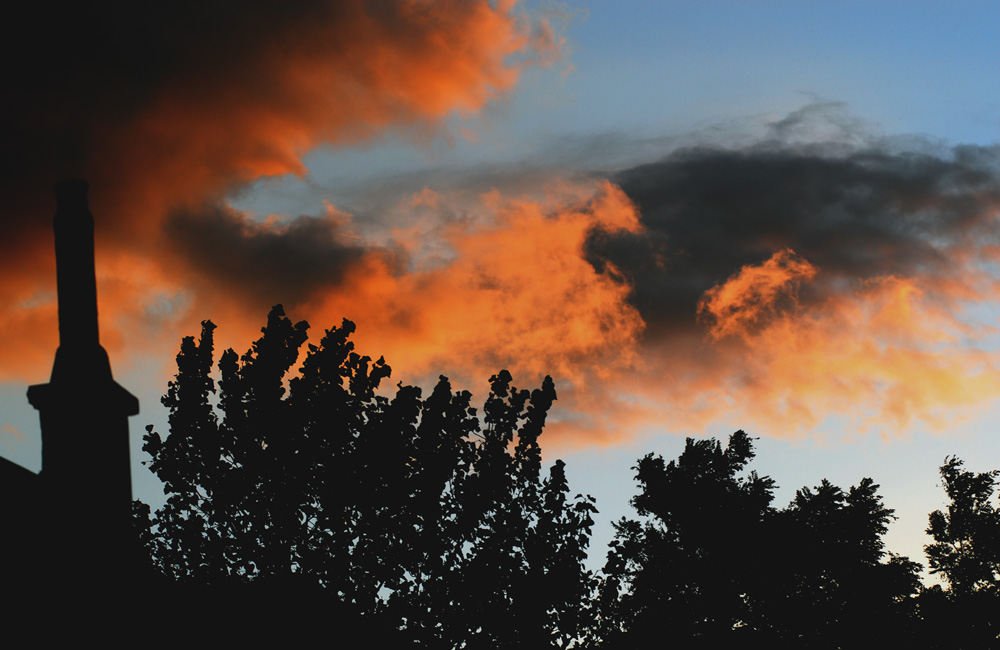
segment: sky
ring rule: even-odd
[[[552,374],[559,395],[541,442],[547,461],[565,458],[572,491],[594,494],[599,510],[590,563],[599,568],[614,520],[631,514],[632,464],[648,451],[676,458],[686,436],[725,436],[739,428],[758,438],[754,469],[777,480],[778,507],[825,477],[845,488],[870,475],[898,516],[887,537],[888,549],[922,562],[928,512],[946,505],[936,471],[947,455],[959,455],[975,472],[1000,468],[1000,443],[993,427],[1000,412],[1000,243],[995,226],[1000,213],[1000,11],[993,2],[605,1],[309,0],[295,3],[223,2],[25,8],[12,16],[2,45],[6,80],[0,222],[0,454],[37,471],[41,464],[38,420],[25,398],[26,385],[46,382],[58,340],[51,226],[55,179],[85,177],[95,220],[101,338],[119,381],[140,398],[141,414],[130,420],[136,496],[155,503],[162,498],[156,480],[142,467],[141,436],[147,423],[165,432],[166,411],[159,405],[181,337],[198,334],[202,319],[215,322],[217,349],[247,350],[274,303],[312,326],[313,340],[346,317],[357,323],[357,349],[389,361],[395,381],[430,387],[441,373],[482,400],[491,374],[507,367],[520,387],[533,387]]]

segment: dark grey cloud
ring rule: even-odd
[[[948,273],[956,247],[972,241],[996,240],[997,211],[1000,204],[1000,147],[961,146],[937,153],[892,151],[885,147],[854,148],[822,145],[795,146],[772,141],[740,149],[692,148],[675,151],[661,160],[619,172],[612,177],[638,206],[646,232],[638,234],[593,231],[585,247],[588,260],[599,269],[610,262],[634,283],[632,298],[654,336],[694,326],[698,297],[748,264],[760,264],[777,251],[789,248],[818,268],[823,280],[804,293],[803,300],[822,298],[822,292],[847,282],[889,274]],[[784,132],[802,127],[787,120],[780,125]]]
[[[377,256],[391,268],[399,269],[403,263],[400,253],[357,243],[337,218],[302,216],[276,224],[258,222],[225,205],[209,205],[199,210],[179,210],[172,213],[164,224],[164,231],[173,253],[182,262],[181,266],[195,274],[195,281],[240,296],[243,303],[264,309],[279,302],[291,307],[307,300],[318,291],[335,290],[344,283],[347,272],[368,257]]]

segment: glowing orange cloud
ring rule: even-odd
[[[918,423],[937,430],[964,417],[1000,393],[997,354],[978,347],[971,327],[963,319],[962,298],[930,292],[929,287],[940,290],[941,284],[931,279],[885,276],[857,283],[846,291],[829,289],[825,299],[803,308],[794,301],[778,308],[795,282],[820,281],[823,273],[787,251],[780,251],[761,265],[744,267],[728,281],[706,292],[700,307],[715,318],[707,333],[711,355],[702,361],[704,372],[690,388],[724,407],[714,410],[712,416],[759,428],[761,432],[800,435],[834,414],[848,419],[854,431],[904,432]]]
[[[970,298],[964,291],[948,294],[958,278],[882,276],[846,283],[785,248],[759,264],[744,266],[724,282],[706,291],[699,302],[699,319],[667,340],[644,340],[644,322],[630,301],[631,283],[611,265],[598,270],[585,259],[585,240],[595,230],[643,234],[638,211],[616,185],[606,183],[553,187],[547,197],[508,198],[495,191],[474,198],[425,190],[401,201],[399,225],[393,232],[394,244],[407,252],[410,267],[400,270],[384,255],[368,254],[350,267],[343,283],[319,289],[292,314],[322,328],[348,316],[359,325],[355,338],[361,352],[385,356],[403,382],[425,382],[444,372],[459,386],[479,390],[488,375],[508,367],[522,386],[537,383],[545,373],[555,376],[560,400],[547,434],[555,445],[610,444],[639,432],[665,429],[697,433],[712,425],[742,426],[764,435],[801,436],[833,414],[846,419],[853,431],[904,432],[917,425],[939,429],[973,412],[1000,390],[997,356],[976,344],[977,329],[965,321],[960,307]],[[260,320],[220,293],[210,303],[228,344],[244,349],[256,330],[245,325]],[[467,214],[463,221],[447,221],[439,214]],[[798,298],[808,288],[809,301]]]
[[[845,435],[876,431],[883,435],[904,435],[918,427],[938,431],[979,414],[1000,392],[1000,357],[977,339],[981,331],[964,320],[965,292],[948,296],[938,278],[884,276],[846,286],[828,283],[821,270],[784,249],[761,264],[744,266],[727,281],[707,291],[700,302],[702,329],[678,334],[665,341],[606,338],[604,349],[616,350],[618,363],[602,365],[594,355],[573,356],[560,383],[560,402],[548,429],[551,445],[612,444],[645,432],[668,431],[698,434],[711,427],[744,427],[759,435],[801,437],[832,416],[839,418]],[[796,286],[808,283],[823,296],[801,305],[796,298]],[[554,336],[549,347],[560,350],[563,341]],[[573,377],[590,376],[590,381],[572,381]],[[603,372],[591,374],[597,364]]]
[[[638,367],[643,322],[629,300],[630,284],[611,267],[599,272],[584,258],[584,241],[595,227],[612,232],[641,232],[637,210],[616,185],[603,182],[554,186],[547,196],[508,198],[495,191],[476,196],[439,194],[429,189],[401,201],[400,226],[391,233],[395,245],[410,251],[411,267],[402,270],[378,248],[353,259],[342,279],[316,285],[304,300],[287,310],[291,318],[310,321],[314,343],[324,328],[350,317],[359,326],[354,338],[362,354],[384,355],[394,369],[393,380],[411,383],[434,381],[440,372],[451,376],[456,387],[482,391],[486,379],[502,367],[512,370],[519,386],[536,385],[546,373],[558,377],[560,404],[567,407],[565,414],[554,419],[550,439],[584,443],[599,434],[565,427],[574,412],[585,413],[603,403],[613,407],[612,385]],[[204,317],[219,323],[215,345],[244,351],[258,335],[265,308],[248,306],[250,302],[218,280],[200,282],[184,274],[159,276],[156,264],[139,264],[133,278],[112,264],[99,289],[118,315],[110,343],[159,362],[166,382],[176,342]],[[246,216],[232,215],[247,237],[288,236],[289,224],[279,219],[245,223]],[[343,213],[331,211],[317,222],[332,219],[345,229],[344,242],[356,242]],[[129,308],[129,301],[150,305],[181,306],[162,314]],[[433,214],[460,209],[471,218],[445,224]],[[148,340],[132,341],[136,331],[153,334]]]
[[[863,430],[873,424],[902,431],[917,421],[938,429],[1000,392],[995,355],[969,346],[961,334],[966,325],[953,315],[941,311],[927,298],[917,279],[886,277],[864,284],[851,294],[833,297],[813,314],[800,314],[776,320],[748,344],[747,356],[753,375],[747,383],[762,399],[753,399],[751,413],[765,421],[800,421],[806,425],[819,422],[828,413],[851,413],[853,424]]]
[[[776,316],[783,302],[789,303],[786,307],[794,308],[797,301],[795,289],[799,282],[813,278],[817,270],[806,261],[799,258],[789,249],[777,253],[760,266],[746,266],[726,282],[707,291],[698,305],[699,314],[712,320],[710,336],[716,340],[731,336],[749,337],[760,326]]]
[[[0,229],[5,255],[0,257],[0,378],[42,380],[56,344],[54,314],[54,266],[49,225],[54,206],[50,186],[61,176],[81,176],[91,183],[90,207],[98,219],[98,272],[104,276],[100,294],[103,337],[113,349],[121,338],[121,328],[145,323],[165,328],[177,318],[164,304],[194,305],[189,270],[177,267],[177,259],[165,254],[161,225],[170,210],[201,205],[261,176],[306,172],[301,156],[322,143],[355,144],[392,128],[420,139],[440,130],[440,120],[455,111],[473,113],[514,86],[524,65],[550,63],[558,56],[559,40],[544,21],[531,22],[512,2],[391,0],[384,3],[350,0],[281,6],[250,2],[231,17],[224,6],[210,7],[200,18],[167,9],[142,28],[154,30],[137,42],[128,25],[101,18],[103,9],[74,18],[37,16],[39,33],[52,34],[53,55],[67,58],[56,69],[85,57],[63,86],[36,81],[51,74],[51,62],[39,60],[37,74],[21,69],[15,82],[26,87],[15,95],[32,97],[33,105],[9,101],[4,113],[27,134],[13,141],[9,156],[20,161],[19,173],[0,182],[7,201]],[[94,20],[98,41],[76,48],[77,33],[88,33],[87,20]],[[135,65],[123,64],[114,39],[126,41]],[[155,283],[153,292],[128,289],[140,277]],[[123,16],[141,15],[144,10],[130,8]],[[141,67],[142,78],[130,77]]]
[[[699,302],[700,318],[668,339],[645,340],[643,318],[630,302],[631,282],[611,265],[598,270],[585,258],[585,241],[594,230],[641,235],[644,231],[636,208],[616,185],[606,183],[553,186],[545,196],[510,198],[494,191],[475,197],[424,190],[400,201],[398,224],[390,239],[410,260],[405,268],[376,248],[353,260],[336,283],[318,284],[288,315],[313,323],[313,338],[346,316],[356,322],[358,351],[388,359],[397,381],[427,383],[443,372],[458,387],[481,391],[489,374],[508,367],[522,387],[536,384],[545,373],[556,377],[559,400],[547,433],[553,445],[611,444],[644,431],[666,430],[698,433],[713,425],[743,427],[763,435],[802,436],[836,414],[853,431],[905,432],[918,425],[938,429],[971,414],[999,392],[998,358],[976,341],[979,329],[966,322],[960,307],[970,299],[964,290],[951,295],[947,289],[960,286],[956,278],[884,276],[844,283],[786,248],[759,264],[743,266],[724,282],[706,291]],[[254,313],[240,297],[220,283],[205,283],[192,298],[189,312],[218,322],[217,345],[243,351],[257,335],[265,307]],[[145,285],[162,287],[162,297],[180,293],[193,277],[173,286],[149,267],[148,274],[113,287],[122,300],[133,300]],[[252,236],[289,234],[287,223],[274,219],[248,227]],[[347,215],[331,209],[326,217],[347,230],[344,242],[356,242]],[[465,219],[450,222],[440,214],[467,214]],[[132,320],[125,331],[152,326]],[[808,288],[809,300],[798,298]]]
[[[610,273],[599,273],[583,259],[583,243],[589,231],[596,226],[617,230],[638,230],[636,210],[619,189],[605,182],[589,201],[569,206],[553,206],[530,200],[505,200],[492,193],[479,198],[479,206],[493,215],[483,223],[456,224],[445,234],[450,260],[439,258],[427,268],[396,276],[379,263],[358,267],[347,291],[333,291],[316,301],[311,322],[336,323],[346,315],[358,324],[357,339],[361,348],[382,354],[409,379],[436,372],[458,372],[464,379],[482,381],[501,368],[508,368],[526,382],[551,374],[561,377],[565,387],[588,385],[591,377],[611,375],[630,366],[643,325],[635,309],[628,302],[629,285]]]

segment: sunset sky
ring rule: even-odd
[[[216,348],[248,349],[273,303],[312,325],[312,341],[346,317],[356,322],[358,351],[388,360],[396,381],[430,387],[440,373],[483,400],[491,373],[507,367],[520,387],[535,388],[551,373],[559,396],[541,442],[547,461],[565,458],[572,491],[593,493],[600,511],[590,564],[600,566],[614,519],[629,514],[634,460],[650,451],[676,457],[686,436],[725,436],[740,427],[759,439],[754,469],[777,480],[779,508],[801,487],[827,478],[845,488],[870,475],[899,517],[888,535],[889,548],[922,563],[928,512],[945,505],[936,470],[950,453],[978,472],[1000,467],[1000,82],[1000,11],[995,2],[612,1],[501,2],[400,0],[274,3],[255,1],[29,9],[7,22],[18,38],[3,39],[6,80],[0,226],[0,454],[37,471],[40,467],[39,419],[24,397],[27,384],[46,382],[58,340],[51,227],[55,179],[85,177],[97,226],[97,266],[101,335],[119,382],[139,397],[142,411],[131,422],[136,496],[157,503],[159,484],[139,463],[145,424],[165,430],[166,413],[159,403],[182,336],[196,335],[204,318],[216,322]]]

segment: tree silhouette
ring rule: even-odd
[[[946,581],[952,594],[957,597],[964,597],[980,591],[996,592],[1000,583],[1000,513],[992,503],[1000,470],[975,474],[963,469],[964,462],[955,457],[949,457],[940,469],[943,485],[951,502],[945,512],[938,510],[930,514],[928,532],[935,541],[925,547],[931,573],[941,575]]]
[[[765,517],[770,511],[773,480],[752,473],[745,477],[739,475],[754,455],[750,438],[741,430],[732,435],[725,450],[716,439],[688,440],[679,459],[666,463],[662,457],[647,455],[634,467],[641,491],[631,502],[645,522],[624,519],[615,524],[616,534],[609,551],[600,598],[602,628],[598,634],[610,648],[635,648],[640,641],[668,631],[671,639],[714,648],[750,621],[752,614],[746,595],[752,591],[755,560],[761,553],[752,547],[763,542]]]
[[[866,478],[847,492],[825,481],[814,489],[802,488],[788,507],[779,511],[772,507],[774,481],[744,470],[754,455],[752,440],[742,431],[735,432],[724,449],[716,439],[689,440],[676,462],[648,455],[635,466],[641,492],[631,501],[644,521],[624,519],[617,524],[599,596],[600,624],[594,638],[608,648],[632,648],[659,632],[681,648],[715,648],[752,639],[779,648],[858,648],[891,639],[910,639],[921,567],[905,558],[885,554],[882,538],[894,512],[883,505],[874,482]]]
[[[883,538],[895,512],[884,505],[877,491],[879,486],[870,478],[865,478],[846,492],[825,479],[813,489],[801,488],[785,510],[774,512],[769,519],[770,545],[764,559],[772,571],[757,592],[763,611],[762,629],[781,647],[854,648],[913,640],[916,611],[915,597],[920,587],[920,565],[906,558],[885,552]]]
[[[947,589],[936,586],[921,595],[921,610],[927,629],[927,637],[936,639],[936,647],[974,648],[995,646],[1000,636],[1000,514],[994,504],[999,471],[976,473],[964,469],[963,461],[955,457],[948,457],[940,469],[944,489],[950,501],[946,511],[937,510],[930,514],[927,532],[935,541],[925,547],[931,572],[944,578]]]
[[[208,593],[243,593],[275,603],[323,603],[325,621],[335,612],[370,630],[399,631],[393,638],[426,647],[565,647],[585,625],[577,606],[590,592],[594,579],[583,567],[595,509],[589,496],[570,499],[562,461],[557,461],[543,478],[539,437],[556,394],[550,377],[534,392],[515,388],[506,370],[493,376],[481,423],[468,391],[455,392],[443,376],[426,399],[418,387],[398,385],[391,400],[377,391],[391,371],[386,362],[357,354],[349,337],[355,326],[349,321],[326,332],[319,345],[309,345],[297,376],[287,377],[307,338],[307,323],[292,324],[279,305],[272,309],[261,336],[244,356],[227,349],[220,358],[218,387],[212,377],[214,324],[204,321],[200,339],[184,338],[177,359],[178,372],[162,401],[170,409],[169,434],[165,438],[148,426],[143,449],[150,455],[149,467],[163,482],[168,501],[153,514],[145,504],[136,503],[136,525],[156,568],[177,584]]]

